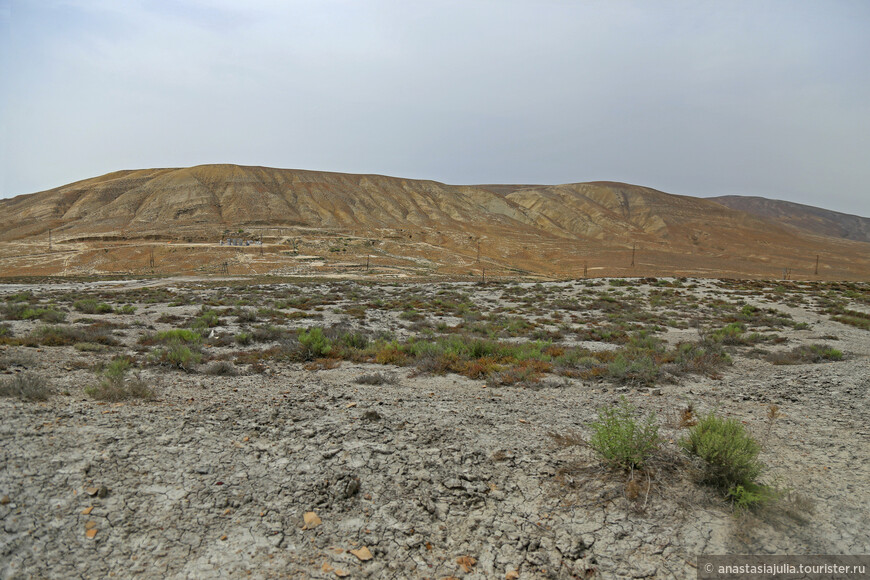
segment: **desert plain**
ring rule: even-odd
[[[205,277],[201,278],[7,279],[0,286],[0,430],[0,578],[693,578],[698,554],[870,554],[868,385],[870,381],[870,286],[860,282],[786,281],[655,277],[535,281],[364,280]],[[737,420],[760,445],[761,483],[773,497],[748,509],[703,479],[703,465],[680,446],[693,424],[710,413]],[[627,469],[610,463],[590,445],[601,410],[626,407],[658,428],[657,446],[641,467]]]

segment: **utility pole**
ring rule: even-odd
[[[477,261],[479,264],[480,260],[480,238],[478,238],[477,241]]]
[[[815,275],[818,275],[819,273],[819,256],[817,253],[815,268]]]
[[[52,250],[52,233],[51,229],[48,229],[48,251],[51,252]]]
[[[636,243],[633,243],[632,252],[631,266],[634,267],[635,265],[635,257],[636,247]]]
[[[155,265],[154,256],[154,252],[153,248],[154,247],[150,248],[150,255],[149,264],[151,269],[153,270]]]

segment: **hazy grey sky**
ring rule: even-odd
[[[683,195],[761,195],[870,217],[870,1],[777,1],[353,0],[0,0],[0,197],[34,192],[120,169],[185,166],[220,162],[425,178],[451,183],[561,183],[595,180],[625,181]]]

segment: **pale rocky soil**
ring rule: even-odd
[[[305,370],[302,364],[267,362],[265,372],[226,377],[144,366],[140,375],[157,390],[157,400],[102,404],[83,395],[82,387],[97,381],[89,364],[132,349],[143,326],[115,331],[127,346],[105,353],[81,353],[71,347],[4,347],[9,373],[31,369],[51,378],[56,395],[44,403],[0,398],[0,578],[337,578],[514,578],[603,578],[694,578],[697,554],[745,553],[870,554],[870,411],[870,332],[835,322],[817,311],[811,299],[792,307],[712,281],[697,281],[691,293],[775,308],[810,326],[806,330],[777,329],[789,342],[764,349],[784,349],[824,341],[847,354],[842,362],[779,367],[736,348],[733,363],[718,377],[689,376],[648,389],[617,385],[604,380],[548,378],[539,388],[495,387],[457,375],[415,375],[414,369],[345,362],[330,370]],[[717,492],[695,483],[693,467],[677,451],[673,416],[689,402],[701,413],[713,410],[742,420],[765,443],[766,481],[795,493],[759,513],[737,516]],[[550,434],[586,435],[599,407],[618,401],[620,395],[658,415],[667,442],[650,478],[640,477],[640,494],[626,493],[627,475],[606,469],[588,448],[562,444]],[[140,306],[136,315],[89,316],[167,329],[176,326],[154,322],[163,313],[192,316],[199,305],[173,307],[160,303]],[[399,338],[412,331],[391,313],[376,310],[365,322],[371,330],[392,328]],[[459,285],[478,304],[495,304],[502,286]],[[323,319],[288,321],[298,326],[327,325],[344,317],[336,305],[322,310]],[[355,378],[376,371],[394,374],[398,384],[359,385]],[[124,285],[78,284],[79,292],[99,293],[123,290]],[[191,283],[182,290],[205,298],[225,291]],[[581,283],[549,286],[566,297],[584,291]],[[668,339],[697,337],[697,328],[668,329]],[[784,415],[768,429],[768,405],[777,404]],[[305,512],[315,512],[323,523],[308,530],[302,523]],[[17,337],[38,323],[7,321]],[[48,284],[29,288],[37,295],[67,292]],[[0,284],[0,299],[22,287]],[[372,558],[363,560],[350,551],[366,547]],[[232,316],[219,331],[238,331]],[[330,284],[304,290],[328,292]],[[69,312],[69,323],[85,315]],[[401,286],[375,292],[403,292]]]

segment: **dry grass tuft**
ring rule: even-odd
[[[23,400],[36,401],[43,401],[48,399],[52,395],[52,390],[48,381],[45,377],[35,373],[20,373],[0,383],[0,397],[16,397]]]

